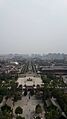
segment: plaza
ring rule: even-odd
[[[24,89],[25,87],[25,86],[30,88],[33,87],[36,89],[37,86],[39,85],[41,88],[43,85],[43,81],[42,83],[41,77],[28,76],[24,77],[19,77],[17,81],[20,86],[21,84]]]

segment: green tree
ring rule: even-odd
[[[24,91],[24,96],[28,95],[27,94],[27,90]]]
[[[4,112],[8,112],[8,113],[12,112],[11,107],[6,104],[5,105],[1,107],[1,110],[4,114]]]
[[[19,106],[15,109],[15,113],[18,114],[22,114],[23,113],[23,109]]]
[[[0,94],[0,104],[2,102],[3,98],[2,94],[1,96]]]
[[[57,119],[61,116],[61,112],[60,114],[59,111],[56,109],[51,109],[50,111],[46,113],[46,119]]]
[[[38,105],[40,104],[36,105],[35,111],[37,114],[42,113],[42,109],[40,105]]]

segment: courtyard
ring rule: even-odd
[[[26,95],[28,96],[22,96],[22,99],[16,102],[13,108],[14,113],[16,108],[16,107],[20,106],[23,110],[23,114],[20,115],[23,117],[25,117],[25,119],[34,119],[32,118],[36,116],[35,113],[35,109],[37,104],[41,105],[42,109],[42,114],[40,115],[42,119],[46,119],[44,118],[45,112],[44,111],[43,104],[42,100],[39,99],[38,101],[35,96],[35,95],[31,97],[30,98],[29,100],[29,94]]]
[[[31,86],[32,88],[34,84],[35,88],[38,84],[40,87],[44,84],[43,83],[41,79],[41,77],[28,76],[24,77],[19,77],[17,81],[20,86],[21,84],[24,88],[25,84],[27,86]]]

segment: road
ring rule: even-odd
[[[35,108],[37,104],[40,104],[42,108],[43,112],[41,116],[42,116],[42,119],[46,119],[44,117],[44,113],[45,113],[43,108],[43,104],[42,100],[37,100],[35,96],[32,96],[29,100],[29,94],[26,96],[22,96],[22,99],[21,100],[16,102],[14,106],[13,111],[15,112],[16,107],[21,106],[19,107],[23,108],[23,114],[21,116],[26,118],[24,119],[33,119],[34,114],[35,112]],[[31,61],[30,59],[28,63],[27,61],[27,66],[24,65],[24,68],[25,76],[35,76],[37,80],[37,77],[39,77],[36,72],[35,67]],[[22,80],[21,82],[20,80],[21,84],[23,84]],[[38,81],[39,83],[39,78]],[[40,80],[41,80],[41,79],[40,78]]]

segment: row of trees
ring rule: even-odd
[[[52,118],[57,119],[59,119],[61,116],[61,112],[56,109],[58,108],[54,108],[56,107],[50,105],[48,109],[47,106],[45,102],[47,102],[45,101],[52,98],[50,97],[54,97],[58,100],[57,101],[64,112],[67,114],[67,96],[65,95],[64,94],[64,90],[56,87],[61,87],[59,86],[64,87],[67,85],[65,84],[64,84],[63,80],[59,78],[58,78],[55,76],[51,74],[50,74],[46,76],[44,76],[42,75],[41,77],[44,83],[43,97],[44,103],[44,107],[46,111],[46,119],[54,119]]]
[[[53,95],[57,100],[59,104],[62,109],[66,114],[67,116],[67,95],[64,94],[63,90],[59,90],[55,89],[55,91],[54,89],[52,93]]]
[[[22,93],[22,88],[21,84],[18,88],[18,83],[16,83],[17,78],[17,74],[15,78],[14,76],[13,78],[7,75],[8,76],[4,75],[0,77],[0,104],[2,101],[4,96],[5,98],[6,96],[5,100],[6,98],[5,103],[5,105],[1,107],[0,114],[0,119],[12,119],[13,117],[13,111],[10,106],[6,105],[6,102],[8,98],[12,98],[13,100],[13,105],[15,101],[16,103],[16,101],[21,99]],[[16,116],[17,119],[25,119],[19,116]],[[17,108],[16,110],[15,114],[17,112]],[[19,111],[20,113],[20,109],[19,107]],[[23,112],[23,111],[21,108],[22,112]],[[3,81],[2,79],[3,77]]]
[[[1,107],[0,114],[0,119],[12,119],[13,117],[13,111],[10,106],[9,106],[5,104],[5,105]],[[26,119],[24,117],[18,116],[18,114],[22,114],[23,113],[23,109],[20,107],[18,107],[15,109],[16,119]]]

